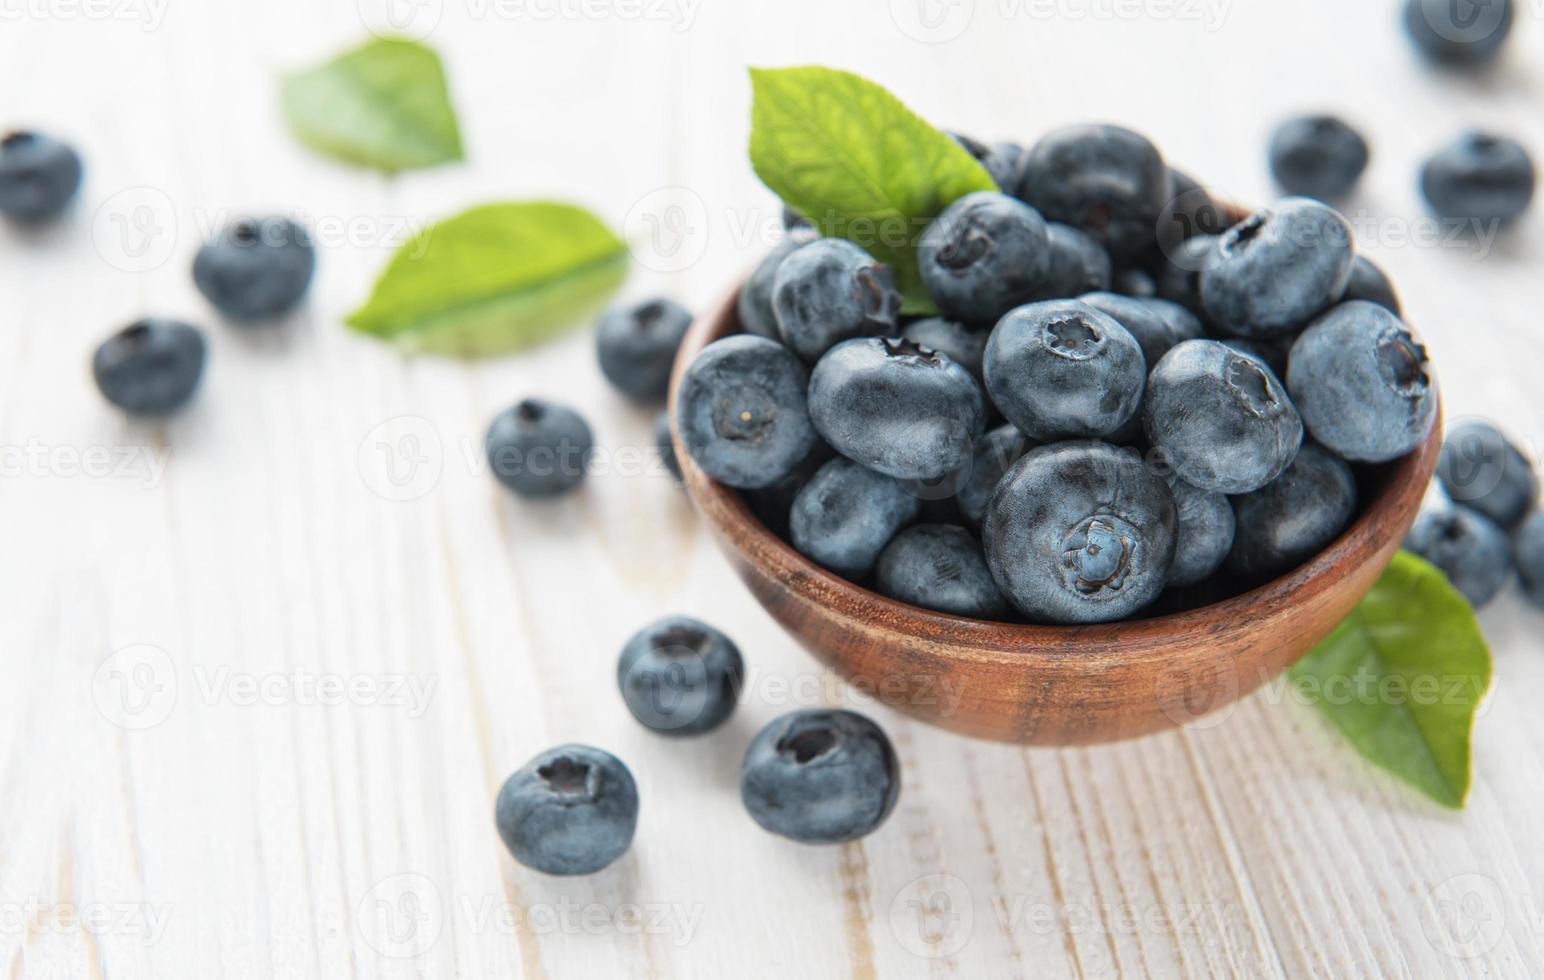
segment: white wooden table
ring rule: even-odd
[[[1537,215],[1488,254],[1425,239],[1414,172],[1423,153],[1475,121],[1506,129],[1544,154],[1544,9],[1524,0],[1508,62],[1483,82],[1434,76],[1417,64],[1396,26],[1395,0],[1246,2],[691,0],[596,8],[558,0],[423,0],[398,12],[445,55],[469,150],[468,163],[390,180],[320,161],[287,138],[277,113],[276,76],[361,40],[384,3],[0,0],[0,124],[47,127],[79,143],[90,160],[81,204],[63,225],[33,237],[0,230],[0,975],[10,977],[1243,976],[1521,976],[1544,974],[1544,732],[1533,707],[1544,694],[1543,618],[1511,591],[1482,617],[1496,653],[1497,689],[1478,726],[1476,789],[1467,812],[1442,812],[1358,759],[1314,712],[1273,688],[1194,728],[1102,749],[1027,751],[943,735],[852,696],[814,666],[740,588],[677,489],[638,463],[652,420],[604,388],[584,331],[523,357],[468,364],[407,357],[341,327],[394,246],[423,221],[487,199],[557,196],[586,203],[628,234],[638,256],[628,295],[667,292],[701,308],[759,253],[777,212],[747,166],[748,66],[827,62],[872,75],[934,121],[984,136],[1030,138],[1051,124],[1093,118],[1129,122],[1153,134],[1174,161],[1246,201],[1268,196],[1263,140],[1281,114],[1321,106],[1343,112],[1369,132],[1376,158],[1353,208],[1365,248],[1396,275],[1441,367],[1449,414],[1497,416],[1538,455],[1544,339],[1537,325],[1544,219]],[[802,848],[761,833],[740,809],[738,759],[753,730],[786,709],[831,702],[863,705],[893,733],[906,773],[900,806],[881,832],[850,847]],[[608,747],[631,764],[645,801],[635,847],[617,866],[586,880],[550,880],[515,866],[496,839],[490,803],[504,776],[541,748],[572,739]],[[745,705],[720,736],[685,743],[650,737],[627,716],[614,689],[614,654],[633,628],[671,610],[703,615],[735,635],[752,665]],[[219,323],[191,288],[188,267],[199,239],[223,218],[250,209],[299,214],[324,242],[308,311],[281,330],[243,332]],[[572,499],[542,507],[518,504],[483,471],[478,448],[489,417],[528,393],[566,399],[585,410],[615,465]],[[107,331],[148,312],[207,324],[211,366],[197,403],[164,427],[127,423],[98,399],[85,364]]]

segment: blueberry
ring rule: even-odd
[[[635,633],[622,648],[617,669],[618,686],[631,715],[649,730],[668,735],[698,735],[720,726],[734,710],[743,683],[744,667],[742,655],[736,645],[718,629],[691,617],[677,615],[657,620]]]
[[[1493,60],[1500,51],[1512,27],[1513,13],[1511,0],[1407,0],[1404,12],[1405,26],[1411,38],[1426,56],[1436,62],[1453,66],[1477,65]]]
[[[1197,314],[1204,313],[1200,290],[1201,277],[1206,270],[1221,262],[1222,258],[1219,246],[1220,235],[1201,235],[1187,239],[1165,252],[1159,262],[1155,283],[1158,296],[1184,306]]]
[[[761,337],[740,335],[723,338],[707,346],[686,370],[677,394],[676,418],[683,445],[699,468],[718,481],[739,488],[768,487],[788,475],[814,447],[818,437],[811,423],[806,398],[808,375],[800,360],[781,345]]]
[[[895,533],[917,518],[919,501],[894,479],[840,457],[827,462],[795,495],[790,514],[790,539],[796,549],[814,562],[853,580],[867,574]]]
[[[781,340],[772,303],[772,292],[777,270],[790,253],[820,237],[812,228],[792,228],[787,235],[757,266],[743,286],[737,298],[737,314],[742,330],[774,340]]]
[[[1493,425],[1480,420],[1468,420],[1457,424],[1448,431],[1440,454],[1437,473],[1443,489],[1451,500],[1481,513],[1505,529],[1514,529],[1534,507],[1539,496],[1539,483],[1532,466],[1517,448]]]
[[[812,373],[809,388],[809,412],[819,434],[839,452],[865,466],[898,479],[934,480],[959,468],[972,455],[975,440],[984,432],[986,408],[984,393],[969,371],[946,356],[902,338],[861,338],[838,344],[820,360]]]
[[[206,344],[201,332],[193,326],[174,320],[152,318],[138,321],[110,337],[97,348],[93,360],[93,373],[98,387],[108,401],[133,415],[164,415],[179,409],[191,398],[201,379],[206,358]]]
[[[1201,489],[1228,494],[1248,493],[1273,481],[1288,467],[1302,442],[1304,425],[1281,383],[1263,362],[1211,340],[1190,340],[1177,345],[1164,356],[1149,375],[1143,422],[1150,442],[1161,451],[1177,477]]]
[[[254,321],[275,318],[292,311],[306,294],[316,265],[315,250],[306,228],[283,217],[247,218],[230,224],[214,239],[201,247],[195,258],[192,277],[201,294],[225,316],[235,321]]]
[[[782,222],[785,232],[792,232],[798,229],[814,229],[813,223],[795,209],[785,204],[782,209]]]
[[[970,464],[969,472],[960,479],[957,491],[957,501],[961,514],[972,526],[979,527],[984,519],[991,498],[1003,476],[1033,444],[1013,424],[1006,424],[990,431],[978,443]]]
[[[17,130],[0,137],[0,214],[22,223],[42,222],[58,216],[73,199],[82,181],[83,167],[80,157],[72,147],[45,135]]]
[[[1524,594],[1536,605],[1544,607],[1544,512],[1535,511],[1523,523],[1515,533],[1514,544],[1516,564]]]
[[[1311,443],[1305,444],[1285,472],[1264,488],[1232,498],[1235,517],[1235,537],[1226,563],[1231,572],[1251,582],[1269,579],[1293,569],[1333,542],[1349,523],[1355,511],[1357,497],[1354,477],[1347,463],[1321,447]]]
[[[1422,192],[1433,211],[1444,219],[1483,223],[1507,223],[1519,217],[1529,208],[1535,189],[1535,173],[1533,163],[1527,150],[1516,140],[1483,132],[1469,132],[1428,159],[1421,172]]]
[[[1003,193],[975,192],[955,200],[923,231],[917,254],[922,279],[930,295],[947,316],[967,321],[993,323],[1008,310],[1034,296],[1044,286],[1050,262],[1048,233],[1044,219],[1033,208]]]
[[[1219,235],[1234,223],[1230,216],[1197,181],[1178,169],[1170,168],[1170,183],[1169,198],[1159,215],[1156,231],[1158,248],[1165,254],[1169,253],[1195,237]]]
[[[1109,290],[1112,279],[1112,266],[1108,253],[1090,236],[1073,226],[1051,222],[1047,227],[1049,259],[1043,287],[1035,298],[1040,299],[1070,298],[1089,292]]]
[[[1191,586],[1201,582],[1216,572],[1228,555],[1235,537],[1235,515],[1228,498],[1223,494],[1199,489],[1175,477],[1167,480],[1176,505],[1178,517],[1177,547],[1168,575],[1168,584],[1171,588]]]
[[[1291,348],[1296,339],[1295,334],[1282,337],[1260,338],[1224,338],[1219,341],[1229,348],[1256,358],[1264,362],[1279,380],[1287,375],[1288,361]]]
[[[654,421],[654,443],[661,460],[677,484],[682,483],[684,478],[675,453],[671,429],[669,411],[661,411]]]
[[[1170,173],[1157,149],[1143,135],[1112,125],[1082,125],[1058,129],[1045,136],[1026,152],[1016,195],[1039,210],[1048,220],[1075,225],[1091,235],[1117,260],[1133,257],[1154,244],[1156,225],[1170,196]]]
[[[493,473],[500,482],[523,497],[542,498],[563,495],[576,489],[584,480],[593,449],[593,438],[589,426],[577,412],[565,406],[531,397],[521,401],[496,417],[490,425],[485,440],[485,450]]]
[[[1109,292],[1093,292],[1078,297],[1081,301],[1109,315],[1128,330],[1140,345],[1146,364],[1155,365],[1168,350],[1182,341],[1203,338],[1204,332],[1200,320],[1182,305],[1158,298],[1140,298]]]
[[[1337,199],[1349,194],[1365,170],[1369,160],[1368,146],[1362,136],[1344,121],[1332,115],[1313,115],[1288,119],[1277,127],[1270,140],[1269,157],[1272,174],[1278,185],[1288,194],[1331,200]]]
[[[805,361],[814,362],[832,346],[849,338],[895,333],[901,301],[891,269],[879,263],[857,245],[842,239],[826,238],[797,249],[780,264],[773,280],[772,303],[782,341]]]
[[[1001,590],[1018,609],[1032,620],[1060,624],[1109,622],[1130,617],[1162,593],[1175,551],[1178,519],[1175,501],[1164,479],[1146,467],[1137,454],[1094,441],[1067,441],[1032,449],[1011,468],[1001,482],[988,508],[983,534],[987,562]]]
[[[1361,300],[1375,303],[1388,309],[1397,316],[1402,315],[1402,306],[1392,283],[1385,273],[1367,258],[1359,255],[1354,260],[1348,285],[1341,301]]]
[[[581,744],[566,744],[543,752],[513,773],[500,789],[495,808],[495,821],[500,836],[518,863],[550,875],[582,875],[597,872],[611,864],[627,850],[634,836],[639,810],[639,793],[630,771],[618,758],[602,750]]]
[[[1489,603],[1504,587],[1514,566],[1512,545],[1503,529],[1485,516],[1462,505],[1427,506],[1419,514],[1403,545],[1443,571],[1453,586],[1477,609]]]
[[[949,135],[977,160],[993,179],[999,188],[1009,190],[1015,185],[1025,150],[1022,145],[1011,142],[1000,142],[989,145],[963,134],[950,132]]]
[[[902,329],[901,336],[919,345],[945,355],[968,371],[979,381],[982,374],[982,359],[991,328],[937,317],[930,317],[914,321]]]
[[[1078,300],[1054,300],[1023,306],[1004,317],[993,330],[983,361],[987,389],[1000,411],[1031,439],[1042,442],[1071,437],[1107,437],[1115,434],[1134,416],[1141,402],[1146,368],[1139,342],[1117,320]]]
[[[1139,267],[1131,266],[1116,270],[1112,277],[1111,291],[1121,295],[1139,298],[1149,298],[1158,296],[1157,282],[1149,272]]]
[[[1351,226],[1342,215],[1321,203],[1304,198],[1287,198],[1234,226],[1219,239],[1216,262],[1200,275],[1200,289],[1205,310],[1223,332],[1236,336],[1257,337],[1291,333],[1337,300],[1346,290],[1354,257]]]
[[[1429,434],[1437,415],[1437,392],[1428,375],[1425,349],[1408,333],[1399,318],[1383,307],[1360,300],[1339,305],[1313,322],[1294,343],[1289,356],[1287,386],[1307,428],[1314,438],[1348,460],[1377,463],[1397,459],[1419,446]]]
[[[823,441],[817,439],[815,446],[788,474],[767,487],[745,490],[744,497],[753,514],[778,536],[787,540],[790,536],[790,519],[793,502],[799,492],[827,462],[836,457],[838,453]]]
[[[978,619],[1002,620],[1010,614],[1010,607],[999,590],[987,566],[980,543],[963,527],[941,524],[922,524],[903,530],[890,543],[879,558],[876,573],[876,590],[890,598],[927,609]]]
[[[667,394],[672,366],[681,342],[692,321],[692,314],[678,303],[667,299],[654,299],[609,310],[599,321],[596,334],[597,356],[603,374],[617,390],[632,398],[647,401],[662,401]]]
[[[901,777],[898,759],[884,730],[864,716],[844,709],[800,710],[783,715],[760,730],[748,748],[741,767],[741,799],[753,819],[767,831],[804,843],[838,843],[858,839],[876,830],[893,810],[900,792]]]

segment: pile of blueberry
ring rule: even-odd
[[[922,279],[941,316],[905,318],[892,272],[852,241],[820,237],[800,221],[750,278],[738,301],[742,332],[708,345],[684,375],[676,408],[682,443],[704,473],[747,494],[754,509],[811,561],[900,601],[962,616],[1062,624],[1109,622],[1138,615],[1163,598],[1169,609],[1232,593],[1290,571],[1334,540],[1357,513],[1358,485],[1426,440],[1438,411],[1424,350],[1404,327],[1392,287],[1372,264],[1356,255],[1346,218],[1320,201],[1292,196],[1234,223],[1142,135],[1110,125],[1061,128],[1028,147],[961,140],[1009,192],[974,192],[952,203],[922,233],[916,250]]]
[[[1516,571],[1528,599],[1544,608],[1544,513],[1537,509],[1540,483],[1529,460],[1492,424],[1479,420],[1466,420],[1454,425],[1447,434],[1438,463],[1438,479],[1404,545],[1440,568],[1475,608],[1484,607],[1498,594]]]
[[[741,765],[741,800],[752,818],[766,830],[801,843],[826,844],[854,840],[876,830],[896,807],[901,781],[898,761],[890,740],[879,726],[861,714],[839,709],[810,709],[786,713],[763,728],[750,742]],[[626,851],[634,837],[639,811],[639,792],[627,765],[610,753],[582,744],[565,744],[539,754],[509,777],[498,794],[494,812],[498,832],[513,856],[523,865],[553,875],[590,874],[610,865]],[[644,627],[623,646],[617,668],[618,685],[627,708],[648,730],[671,737],[695,736],[719,729],[734,710],[742,689],[744,666],[739,648],[720,631],[692,617],[671,616]]]

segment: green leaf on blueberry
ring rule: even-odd
[[[281,88],[282,109],[289,127],[299,140],[316,151],[355,165],[375,168],[389,173],[432,166],[464,158],[457,118],[449,99],[444,71],[437,53],[420,43],[382,38],[348,52],[323,65],[285,78]]]
[[[1471,785],[1471,737],[1476,711],[1492,681],[1491,654],[1471,606],[1438,569],[1412,553],[1401,550],[1368,595],[1334,632],[1291,670],[1292,683],[1322,709],[1362,755],[1444,806],[1462,809]]]
[[[916,244],[927,224],[954,200],[974,191],[995,191],[999,188],[985,169],[954,139],[923,120],[882,87],[860,76],[822,67],[751,70],[753,102],[750,156],[756,173],[767,186],[829,236],[849,239],[894,269],[904,300],[903,313],[936,313],[917,271]]]
[[[591,212],[577,205],[534,201],[485,204],[429,226],[400,248],[377,281],[367,302],[348,317],[349,326],[411,350],[458,356],[474,356],[503,353],[533,345],[599,312],[627,275],[627,245]]]

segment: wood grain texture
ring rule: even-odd
[[[359,42],[388,6],[368,0],[277,0],[265,4],[135,0],[106,6],[0,3],[0,123],[52,128],[82,146],[89,171],[79,206],[63,225],[31,236],[0,227],[0,977],[12,978],[581,977],[1524,977],[1544,975],[1544,738],[1534,706],[1544,688],[1538,617],[1511,589],[1481,617],[1497,654],[1497,680],[1476,732],[1476,791],[1463,814],[1441,812],[1346,751],[1333,729],[1276,682],[1183,729],[1108,746],[1030,749],[961,738],[874,703],[807,656],[747,592],[671,480],[625,458],[650,446],[652,416],[606,390],[585,332],[521,357],[473,363],[407,357],[342,328],[404,231],[477,202],[548,195],[584,202],[625,232],[638,257],[629,297],[665,292],[705,311],[767,247],[778,212],[744,159],[750,96],[744,66],[828,62],[881,80],[928,119],[990,138],[1026,138],[1061,122],[1107,118],[1151,131],[1174,162],[1246,201],[1270,197],[1261,148],[1273,120],[1290,111],[1334,107],[1365,128],[1375,159],[1351,210],[1363,247],[1394,274],[1440,368],[1448,415],[1501,418],[1538,459],[1544,337],[1534,323],[1544,224],[1533,217],[1486,253],[1423,238],[1413,170],[1421,156],[1465,126],[1485,123],[1544,149],[1544,34],[1533,6],[1521,4],[1514,49],[1498,72],[1473,80],[1423,71],[1397,31],[1395,0],[1157,5],[1120,17],[1120,5],[702,0],[606,11],[451,0],[401,6],[444,56],[468,151],[466,165],[384,179],[317,160],[287,137],[277,107],[277,77]],[[881,832],[839,850],[798,848],[760,832],[740,809],[738,758],[756,729],[788,709],[829,703],[868,711],[893,734],[904,771],[901,803]],[[557,882],[513,865],[492,830],[492,798],[503,778],[541,748],[572,739],[612,749],[634,769],[644,801],[636,847],[595,879]],[[680,610],[728,629],[749,659],[745,702],[720,737],[688,743],[651,738],[629,719],[613,689],[616,650],[640,623]],[[310,305],[278,332],[241,331],[218,321],[189,284],[196,243],[223,212],[278,209],[327,231]],[[210,376],[190,411],[160,426],[126,423],[97,399],[85,363],[109,329],[147,312],[201,322],[211,339]],[[611,463],[576,498],[532,509],[499,492],[476,452],[490,417],[524,395],[564,398],[586,412]],[[297,693],[296,671],[369,683],[412,679],[426,698],[319,701]],[[83,472],[78,459],[97,447],[132,465]],[[120,728],[125,696],[155,723]],[[944,18],[918,41],[918,12]]]

